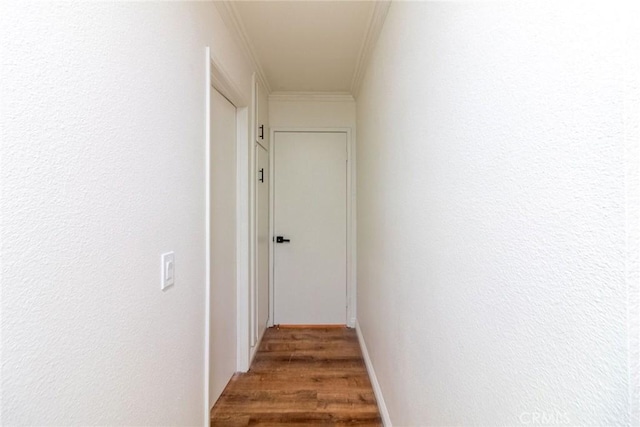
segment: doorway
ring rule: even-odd
[[[347,324],[347,255],[348,193],[348,169],[349,139],[346,131],[275,131],[273,141],[274,178],[273,193],[273,225],[274,247],[273,256],[274,324],[308,325]]]
[[[211,127],[209,157],[210,170],[209,187],[209,198],[210,202],[209,219],[210,246],[209,257],[210,274],[209,283],[209,317],[210,333],[209,344],[210,365],[209,374],[209,408],[213,405],[236,370],[236,283],[236,123],[236,107],[214,88],[210,87],[210,121]]]

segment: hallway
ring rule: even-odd
[[[284,328],[272,327],[267,330],[249,372],[235,374],[212,410],[211,427],[287,424],[311,425],[316,424],[340,426],[345,425],[378,426],[381,422],[372,388],[365,367],[355,330],[341,327],[317,328]]]
[[[49,2],[2,0],[0,14],[0,425],[208,426],[212,407],[231,378],[235,378],[214,414],[223,424],[245,411],[234,423],[285,422],[278,414],[290,404],[292,422],[380,423],[385,426],[640,426],[640,0],[283,1]],[[293,160],[281,160],[280,133],[346,133],[346,160],[336,154],[331,169],[306,160],[318,158],[309,147]],[[302,228],[311,204],[280,215],[283,173],[289,165],[302,172],[285,180],[313,200],[328,196],[316,177],[335,170],[334,205]],[[280,307],[303,307],[306,314],[330,301],[348,330],[267,330],[273,324],[324,324],[328,321],[278,319]],[[319,279],[321,267],[334,273],[331,295],[322,286],[306,287],[306,276]],[[320,226],[332,223],[339,239],[339,251],[326,244]],[[306,340],[316,333],[324,337],[321,344]],[[225,131],[219,139],[215,129],[223,122]],[[216,99],[226,107],[211,108]]]

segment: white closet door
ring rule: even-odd
[[[256,236],[257,242],[256,246],[257,250],[256,261],[256,326],[256,341],[259,341],[265,330],[268,321],[269,311],[269,153],[260,145],[256,143]]]
[[[346,262],[347,138],[346,132],[276,132],[273,144],[275,159],[274,207],[275,235],[278,240],[274,246],[274,274],[275,324],[346,324]]]
[[[211,270],[210,283],[210,356],[209,405],[213,406],[236,369],[236,211],[236,108],[216,90],[211,89],[211,116],[210,165],[211,171],[210,194],[211,209],[209,218],[211,237],[210,266]]]

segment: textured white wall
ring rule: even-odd
[[[3,4],[0,16],[2,71],[1,77],[2,179],[2,425],[201,425],[207,407],[204,401],[205,209],[205,46],[209,45],[249,100],[251,71],[231,41],[212,3],[72,3]],[[159,254],[174,249],[176,256],[176,285],[165,292],[160,292]]]
[[[629,393],[637,393],[637,348],[638,126],[638,8],[631,3],[540,2],[393,2],[358,99],[358,318],[393,424],[398,425],[627,425],[637,421],[637,404]]]
[[[355,101],[329,101],[299,100],[297,101],[269,100],[269,123],[271,128],[280,127],[347,127],[355,130],[356,118],[356,106]]]

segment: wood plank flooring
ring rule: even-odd
[[[234,376],[211,411],[211,426],[272,426],[281,425],[382,426],[381,421],[373,392],[362,357],[355,330],[344,328],[268,328],[249,372]]]

